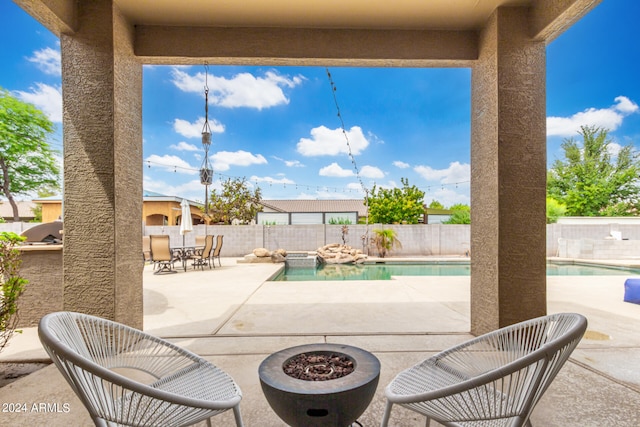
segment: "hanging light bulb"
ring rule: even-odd
[[[204,88],[205,100],[205,120],[202,132],[202,144],[205,153],[202,166],[200,170],[200,176],[201,184],[207,186],[212,185],[213,171],[209,163],[209,154],[208,154],[211,143],[211,131],[208,119],[208,66],[205,62],[205,84]]]
[[[204,87],[205,101],[205,120],[202,132],[202,143],[204,151],[204,157],[200,172],[200,178],[201,184],[205,186],[205,199],[204,210],[205,218],[207,218],[209,214],[208,207],[208,187],[212,184],[213,176],[213,170],[209,163],[209,150],[211,143],[211,130],[208,121],[208,66],[206,61],[204,65],[205,69],[205,83]]]

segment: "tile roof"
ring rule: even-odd
[[[30,219],[34,218],[34,214],[31,210],[36,207],[36,204],[29,201],[17,201],[19,217],[25,219]],[[11,220],[13,219],[13,212],[12,207],[8,200],[2,200],[0,203],[0,217]]]
[[[148,201],[171,201],[179,203],[184,199],[178,196],[171,196],[148,190],[143,190],[143,200]],[[49,196],[51,197],[33,199],[33,201],[37,203],[58,202],[62,200],[62,195]],[[203,203],[187,199],[191,206],[203,206]]]
[[[366,208],[363,199],[341,199],[319,200],[313,200],[294,199],[290,200],[262,200],[261,204],[267,209],[278,212],[352,212],[357,211],[359,216],[366,216]]]

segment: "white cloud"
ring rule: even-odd
[[[349,152],[345,136],[341,128],[328,129],[325,125],[311,129],[311,138],[301,138],[297,144],[297,151],[304,156],[312,156],[331,155],[348,154]],[[359,126],[353,126],[350,130],[346,132],[353,155],[358,155],[369,145],[369,141],[364,136],[362,130]]]
[[[380,139],[378,136],[373,133],[369,131],[368,133],[367,131],[368,139],[371,141],[378,144],[385,144],[384,140]]]
[[[46,74],[60,76],[61,74],[61,55],[59,50],[53,49],[48,47],[46,48],[35,51],[32,56],[27,58],[28,61],[35,63],[38,68]]]
[[[299,76],[290,77],[281,75],[274,71],[268,71],[261,77],[257,77],[249,73],[240,73],[229,79],[224,77],[212,76],[207,77],[207,85],[209,89],[209,99],[212,104],[228,108],[243,107],[255,108],[259,110],[279,105],[288,104],[289,100],[283,92],[282,87],[292,88],[302,83],[305,77]],[[203,93],[205,82],[205,74],[201,72],[191,75],[175,67],[172,72],[174,85],[185,92]]]
[[[349,177],[354,176],[354,172],[348,169],[344,169],[335,162],[329,165],[324,167],[319,170],[319,176],[336,177]]]
[[[45,113],[45,115],[54,123],[62,123],[62,94],[60,88],[40,83],[36,83],[36,88],[30,88],[31,92],[16,91],[17,97],[24,101],[32,104]]]
[[[638,111],[639,106],[628,98],[624,96],[619,96],[614,99],[618,104],[614,105],[613,108],[614,108],[622,113],[630,114]]]
[[[300,162],[301,161],[295,160],[286,160],[282,158],[275,156],[270,156],[276,160],[283,162],[288,167],[305,167],[305,165]]]
[[[355,191],[364,194],[364,191],[361,184],[358,182],[353,182],[348,184],[347,184],[346,188],[351,191]]]
[[[603,109],[590,108],[569,117],[547,117],[547,136],[563,136],[568,137],[577,135],[581,126],[595,126],[604,128],[610,131],[614,131],[621,125],[624,118],[628,115],[638,111],[638,105],[625,96],[619,96],[615,98],[616,104]]]
[[[191,166],[190,164],[177,156],[169,155],[160,156],[154,154],[149,156],[144,160],[146,165],[152,167],[160,167],[165,170],[177,173],[194,175],[199,173],[196,167]]]
[[[435,181],[442,184],[466,182],[470,180],[470,165],[466,163],[462,164],[456,161],[449,164],[449,167],[445,169],[434,169],[429,166],[420,165],[415,167],[414,170],[427,181]]]
[[[397,188],[399,187],[397,183],[393,180],[390,180],[386,183],[381,183],[377,182],[373,183],[369,186],[369,189],[372,189],[374,184],[375,185],[377,189],[390,189]]]
[[[217,171],[226,171],[232,166],[248,166],[256,164],[266,164],[267,160],[260,154],[255,155],[249,152],[243,150],[239,150],[235,152],[221,151],[214,154],[210,157],[213,161],[213,168]]]
[[[254,175],[249,178],[250,183],[251,182],[258,183],[264,182],[270,184],[291,184],[291,185],[295,184],[295,182],[289,179],[284,177],[280,178],[264,177],[259,177]]]
[[[385,175],[383,171],[378,168],[373,166],[365,165],[360,170],[360,174],[362,177],[374,179],[377,178],[383,178]]]
[[[410,167],[410,164],[400,161],[394,161],[392,164],[397,167],[401,169],[405,169]]]
[[[618,155],[622,149],[621,145],[615,142],[610,142],[607,146],[607,150],[610,155],[616,159]]]
[[[305,165],[300,162],[301,161],[295,160],[285,160],[285,165],[289,167],[305,167]]]
[[[300,200],[317,199],[331,199],[335,200],[336,199],[340,200],[354,198],[346,193],[340,192],[331,191],[327,189],[322,188],[311,194],[307,193],[300,193],[296,198]]]
[[[466,190],[462,189],[456,189],[447,187],[443,188],[438,187],[437,189],[426,192],[424,202],[428,205],[433,199],[441,203],[446,207],[449,207],[455,204],[463,204],[470,205],[470,200],[468,186]]]
[[[177,144],[171,144],[169,148],[179,151],[198,151],[199,149],[198,147],[192,144],[187,143],[187,142],[182,141]]]
[[[186,120],[175,118],[173,126],[175,132],[187,138],[201,138],[205,120],[205,117],[199,117],[196,121],[192,123]],[[209,120],[209,124],[212,133],[223,133],[225,129],[224,125],[215,120]]]

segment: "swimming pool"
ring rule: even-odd
[[[329,264],[321,265],[317,268],[286,268],[271,278],[270,281],[314,281],[337,280],[390,280],[392,276],[470,276],[470,264],[463,262],[404,262],[400,263],[386,262],[385,263],[363,264],[354,265],[350,264],[337,265]],[[586,264],[560,263],[547,263],[547,276],[582,276],[605,275],[640,275],[640,269],[633,269]]]

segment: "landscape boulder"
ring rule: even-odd
[[[317,254],[320,262],[328,264],[338,264],[361,263],[367,259],[367,255],[363,254],[361,250],[353,248],[348,245],[344,245],[336,243],[332,243],[321,247],[317,249]]]
[[[257,248],[252,251],[255,256],[260,258],[263,257],[270,257],[272,252],[265,248]]]
[[[284,263],[286,260],[286,255],[282,255],[282,253],[277,251],[275,251],[271,254],[271,258],[272,262],[277,263]]]

